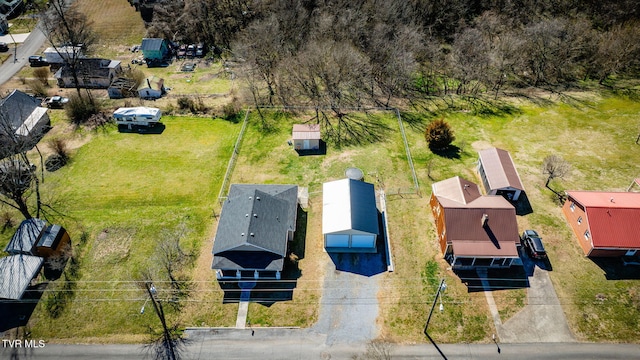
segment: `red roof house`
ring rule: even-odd
[[[459,177],[455,177],[432,184],[430,203],[436,226],[437,236],[443,255],[454,269],[469,269],[479,267],[510,267],[519,257],[517,246],[519,238],[515,209],[504,197],[492,195],[483,196],[478,185]]]
[[[586,256],[595,257],[607,257],[632,256],[640,254],[640,193],[627,192],[567,191],[568,197],[563,207],[563,212]]]

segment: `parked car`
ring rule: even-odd
[[[196,57],[200,58],[204,57],[204,48],[203,44],[199,43],[200,44],[197,44],[195,55]]]
[[[30,58],[28,59],[31,67],[35,67],[48,66],[48,63],[46,59],[42,56],[33,55],[28,57]]]
[[[547,258],[547,255],[543,245],[542,240],[538,234],[535,230],[525,230],[522,235],[520,240],[523,247],[526,251],[529,256],[535,259],[543,259]]]
[[[8,44],[3,42],[0,42],[0,52],[7,52],[9,49]]]
[[[182,65],[181,71],[186,72],[190,72],[195,70],[195,63],[186,62],[183,66]]]
[[[183,45],[180,45],[176,54],[177,58],[179,58],[180,59],[185,57],[186,53],[186,45],[182,44]]]
[[[195,45],[191,44],[187,46],[186,55],[187,58],[193,58],[196,50]]]
[[[45,99],[45,103],[47,107],[54,109],[59,109],[63,108],[65,104],[69,102],[69,99],[65,97],[59,96],[52,96],[54,97],[47,98]]]

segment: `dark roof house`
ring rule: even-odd
[[[0,299],[17,300],[21,300],[24,294],[32,280],[38,275],[44,263],[44,259],[39,257],[27,255],[12,255],[0,258]]]
[[[32,218],[23,221],[20,225],[5,248],[5,252],[14,255],[20,254],[33,255],[37,255],[35,248],[42,234],[46,227],[46,222],[40,219]]]
[[[116,60],[103,59],[99,58],[85,58],[78,60],[76,65],[78,82],[80,87],[85,88],[96,88],[107,89],[110,85],[122,72],[121,62]],[[76,86],[71,67],[65,64],[53,75],[57,82],[59,87],[74,87]]]
[[[287,253],[288,241],[292,241],[296,225],[298,187],[294,185],[273,185],[233,184],[230,189],[227,199],[223,205],[214,241],[212,269],[216,270],[217,279],[230,278],[279,278],[284,265],[284,259]]]
[[[454,269],[469,269],[479,267],[509,267],[519,260],[517,245],[519,238],[515,209],[504,197],[492,195],[486,196],[481,194],[479,186],[458,176],[432,184],[430,203],[436,224],[436,232],[443,255]]]
[[[640,256],[640,193],[630,192],[567,191],[567,199],[563,206],[563,212],[581,248],[586,256],[596,257]]]
[[[18,90],[14,90],[6,97],[0,100],[0,158],[4,158],[13,154],[29,150],[35,146],[42,138],[50,128],[50,120],[47,112],[47,108],[40,106],[42,102],[29,95]]]

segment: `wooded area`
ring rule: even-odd
[[[638,75],[640,54],[640,28],[637,0],[616,1],[444,0],[383,1],[369,0],[350,1],[338,0],[316,1],[273,0],[269,1],[231,0],[218,1],[200,0],[161,1],[149,29],[150,35],[161,36],[180,41],[201,42],[220,47],[246,62],[250,79],[258,103],[286,105],[299,104],[302,98],[310,105],[357,106],[367,103],[389,105],[394,98],[410,99],[417,95],[498,93],[504,86],[570,86],[579,80],[597,80],[603,85],[614,75]]]

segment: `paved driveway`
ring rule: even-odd
[[[342,343],[365,343],[377,337],[379,330],[377,324],[377,319],[379,310],[377,296],[379,289],[379,279],[386,270],[385,252],[379,246],[377,254],[330,254],[327,258],[327,270],[325,276],[318,321],[309,331],[326,335],[326,345],[332,345]]]

